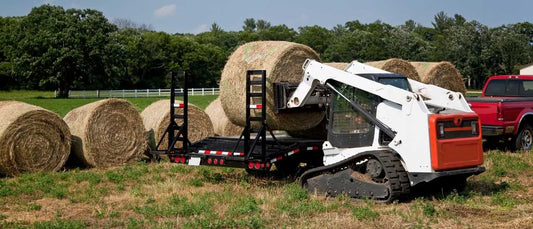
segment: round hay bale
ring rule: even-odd
[[[286,131],[289,136],[297,138],[313,139],[320,140],[327,140],[327,120],[325,117],[318,125],[314,127],[307,130],[295,131]]]
[[[221,96],[220,94],[222,106],[227,116],[233,123],[241,126],[245,126],[245,94],[246,70],[266,70],[267,76],[267,122],[271,130],[301,130],[308,129],[315,126],[321,121],[324,116],[324,112],[306,112],[274,113],[273,83],[282,81],[293,82],[301,82],[303,75],[302,66],[306,59],[312,59],[319,60],[319,56],[315,51],[308,47],[303,45],[290,42],[280,41],[258,41],[244,44],[237,48],[229,58],[222,73],[220,85]],[[261,111],[259,110],[252,110],[252,116],[259,116]],[[256,102],[260,102],[258,97]]]
[[[409,78],[417,81],[421,81],[419,74],[415,68],[415,67],[411,65],[408,61],[396,58],[380,61],[367,62],[366,64],[380,69],[394,73],[401,74]]]
[[[157,144],[165,132],[170,122],[170,100],[161,100],[151,104],[142,111],[141,115],[144,125],[145,130],[147,135],[150,148],[154,150]],[[193,143],[204,138],[214,135],[213,125],[208,115],[201,109],[189,103],[188,110],[188,137],[190,142]],[[165,137],[164,141],[160,145],[159,149],[163,149],[168,148],[168,139]],[[183,114],[183,108],[175,108],[175,114]],[[176,147],[180,147],[182,143],[177,142]],[[180,125],[183,123],[181,120],[176,124]],[[176,101],[176,103],[180,103],[182,101]]]
[[[461,75],[452,63],[444,61],[442,62],[410,62],[416,69],[421,78],[421,82],[428,84],[432,84],[449,90],[463,93],[463,95],[466,94],[466,88],[463,80]]]
[[[56,114],[48,110],[32,105],[21,102],[13,101],[2,101],[0,105],[0,173],[8,175],[16,175],[25,172],[50,171],[57,171],[64,165],[70,153],[71,141],[71,135],[67,124]]]
[[[209,104],[205,110],[206,113],[210,118],[213,124],[215,134],[221,136],[227,136],[240,135],[244,128],[240,126],[234,124],[229,120],[224,112],[220,99],[220,96]]]
[[[350,63],[336,62],[333,62],[329,63],[323,63],[325,64],[332,67],[342,70],[346,70],[345,69],[348,65]]]
[[[138,112],[130,102],[120,99],[106,99],[84,105],[69,112],[64,119],[70,128],[72,135],[72,160],[79,162],[92,167],[110,167],[139,161],[142,157],[147,145],[141,118]]]

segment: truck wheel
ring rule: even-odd
[[[522,150],[527,151],[531,150],[533,143],[533,129],[530,124],[524,124],[519,131],[514,141],[516,150]]]

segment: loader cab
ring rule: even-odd
[[[328,141],[334,146],[340,148],[350,148],[371,146],[374,139],[375,126],[356,111],[352,109],[351,105],[339,95],[333,94],[330,101],[331,102],[328,114]],[[333,81],[332,84],[337,90],[375,117],[377,105],[382,102],[381,98],[375,95],[348,85]],[[384,84],[391,85],[405,90],[412,91],[406,77],[399,74],[360,74],[359,76]]]

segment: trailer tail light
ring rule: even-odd
[[[254,167],[254,163],[253,162],[249,162],[248,164],[248,168],[251,169]]]

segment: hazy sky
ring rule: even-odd
[[[27,15],[33,7],[45,4],[61,5],[65,8],[95,9],[103,12],[110,21],[117,18],[128,19],[138,24],[145,24],[152,25],[155,30],[160,30],[172,33],[196,33],[209,30],[211,24],[215,22],[225,30],[241,30],[245,18],[265,19],[273,25],[284,24],[295,29],[301,26],[312,25],[318,25],[329,28],[353,20],[358,20],[364,23],[368,23],[380,20],[392,25],[402,24],[407,20],[411,19],[426,26],[430,26],[434,16],[440,11],[444,11],[450,16],[461,14],[468,20],[475,20],[492,27],[507,24],[526,21],[533,22],[533,0],[384,0],[247,0],[116,0],[0,0],[0,16],[20,16]]]

